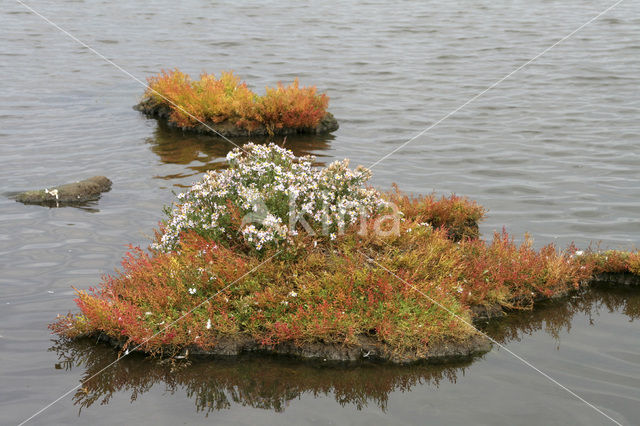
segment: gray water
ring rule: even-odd
[[[131,110],[144,89],[141,85],[15,2],[5,1],[0,12],[0,338],[0,424],[20,422],[80,382],[84,368],[55,368],[59,361],[46,326],[56,315],[74,309],[72,286],[87,289],[116,268],[129,243],[145,245],[174,192],[195,181],[202,172],[220,166],[231,145],[213,138],[188,136],[169,131]],[[232,69],[255,90],[299,77],[302,84],[314,84],[330,96],[330,107],[342,128],[328,137],[289,138],[286,144],[297,152],[316,154],[321,163],[349,157],[354,164],[370,165],[604,10],[611,2],[515,1],[298,3],[268,2],[154,2],[152,6],[120,1],[33,2],[33,8],[140,79],[173,66],[191,74]],[[395,181],[404,191],[466,195],[490,210],[481,230],[486,237],[504,226],[518,238],[529,231],[538,246],[549,243],[628,249],[640,245],[640,3],[627,0],[373,168],[375,185],[385,190]],[[166,391],[171,380],[156,380],[132,402],[126,387],[116,389],[108,403],[84,407],[69,395],[34,419],[33,424],[189,423],[410,424],[607,424],[608,420],[501,349],[463,368],[454,366],[457,380],[434,383],[432,369],[410,377],[422,378],[410,386],[389,385],[384,409],[367,393],[369,376],[350,382],[369,404],[340,403],[341,391],[314,392],[315,387],[289,380],[284,411],[239,399],[206,415],[197,409],[198,393],[180,390],[192,382],[180,380],[177,392]],[[523,329],[520,337],[505,344],[624,424],[637,423],[640,416],[640,331],[622,302],[595,315],[575,314],[560,333]],[[9,198],[12,192],[73,181],[98,174],[109,176],[115,185],[100,201],[80,208],[50,208],[20,205]],[[305,366],[275,364],[247,359],[246,375],[306,374]],[[163,376],[139,358],[126,365],[151,377]]]

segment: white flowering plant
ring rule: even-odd
[[[313,168],[314,156],[297,157],[289,150],[273,144],[261,145],[250,143],[241,148],[236,148],[227,155],[229,168],[219,171],[210,171],[187,191],[178,195],[178,203],[167,210],[168,218],[164,223],[157,241],[151,248],[167,252],[175,250],[179,244],[181,232],[191,231],[211,240],[226,244],[241,242],[259,251],[269,247],[280,247],[300,232],[306,232],[313,235],[320,234],[332,240],[349,226],[361,219],[365,219],[388,208],[388,204],[375,189],[365,186],[372,175],[369,170],[360,166],[355,169],[349,169],[349,160],[337,161],[324,168]]]

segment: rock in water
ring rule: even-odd
[[[101,193],[111,190],[112,183],[109,179],[103,176],[95,176],[88,179],[51,188],[39,190],[28,191],[18,194],[15,198],[17,201],[27,204],[56,205],[71,205],[99,199]]]

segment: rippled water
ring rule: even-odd
[[[136,82],[16,3],[7,2],[0,13],[0,89],[0,348],[1,358],[0,423],[18,423],[79,382],[83,369],[57,369],[46,325],[56,314],[74,309],[71,286],[86,289],[115,268],[129,243],[144,245],[175,191],[195,180],[205,170],[218,167],[231,146],[213,138],[188,136],[172,132],[131,110],[144,89]],[[256,90],[299,76],[303,84],[315,84],[331,98],[330,108],[340,122],[341,129],[327,137],[288,138],[287,145],[300,152],[317,154],[321,163],[350,156],[354,165],[373,163],[596,15],[612,3],[579,1],[354,2],[347,4],[320,2],[290,5],[279,2],[154,2],[153,6],[117,1],[34,2],[32,7],[139,78],[176,66],[192,74],[232,69]],[[529,230],[538,245],[601,242],[603,247],[626,248],[640,245],[640,5],[627,0],[375,167],[374,184],[386,189],[395,181],[406,191],[456,193],[474,198],[490,210],[482,229],[486,236],[504,225],[519,238]],[[43,413],[34,423],[206,422],[241,423],[403,423],[408,422],[514,424],[597,424],[607,420],[502,351],[495,351],[457,373],[457,381],[434,387],[428,374],[412,386],[391,388],[383,411],[375,402],[359,410],[350,403],[342,405],[335,394],[292,388],[283,414],[240,400],[206,418],[195,411],[197,393],[166,392],[160,380],[131,405],[127,389],[117,389],[108,405],[85,408],[80,416],[70,395]],[[571,331],[562,331],[561,346],[550,334],[535,332],[507,345],[624,423],[637,422],[640,367],[637,325],[618,308],[603,312],[590,326],[585,315],[573,316]],[[24,206],[7,198],[15,191],[64,183],[98,174],[110,176],[115,186],[98,201],[81,209]],[[305,368],[292,365],[286,375],[307,374]],[[127,364],[131,370],[150,368],[143,361]],[[287,367],[265,361],[265,372]],[[247,371],[258,371],[255,360],[247,362]],[[232,377],[244,370],[234,366]]]

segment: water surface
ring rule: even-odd
[[[58,314],[74,309],[72,286],[85,289],[116,268],[128,244],[146,244],[172,195],[207,170],[220,167],[231,145],[214,138],[172,132],[132,110],[144,89],[136,82],[16,3],[8,2],[1,10],[0,199],[0,423],[18,423],[78,383],[84,368],[56,369],[57,357],[45,326]],[[159,1],[150,5],[118,1],[41,1],[31,6],[142,80],[164,68],[178,67],[191,74],[232,69],[255,90],[297,77],[327,93],[342,128],[329,137],[288,138],[287,145],[299,153],[313,153],[324,163],[350,156],[353,164],[371,164],[606,8],[611,3],[584,1],[427,1],[327,3]],[[487,236],[505,226],[519,238],[528,230],[539,246],[552,242],[563,248],[573,240],[581,247],[600,240],[602,247],[627,248],[640,245],[640,4],[628,0],[374,168],[374,184],[384,189],[396,182],[406,191],[449,193],[470,196],[490,210],[481,230]],[[130,385],[116,386],[107,405],[95,403],[79,412],[70,395],[36,418],[33,424],[180,423],[370,423],[599,424],[607,420],[503,351],[495,351],[469,365],[452,367],[457,380],[433,382],[432,372],[379,373],[384,377],[405,377],[408,385],[384,385],[386,397],[373,397],[377,384],[342,404],[334,385],[319,384],[317,389],[291,380],[272,384],[291,393],[278,399],[285,410],[245,402],[242,397],[205,417],[197,409],[198,393],[186,378],[168,384],[146,361],[135,359],[125,364],[148,389],[131,404]],[[631,423],[637,420],[639,329],[619,307],[590,317],[574,314],[558,339],[544,332],[523,333],[507,345],[621,421]],[[114,181],[113,189],[83,209],[23,206],[6,197],[12,192],[78,180],[102,173]],[[265,360],[265,374],[292,375],[325,377],[311,367]],[[259,371],[260,360],[246,360],[246,367],[225,367],[229,377]],[[191,372],[218,371],[205,363]],[[352,401],[367,400],[360,410]],[[378,377],[369,368],[363,377]]]

